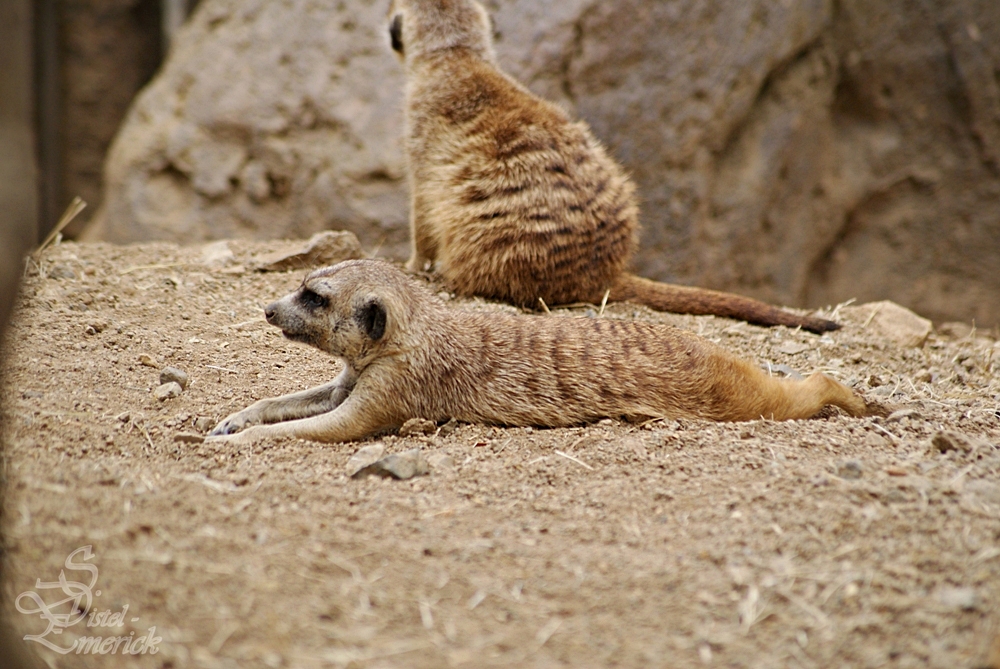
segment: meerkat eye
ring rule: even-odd
[[[389,30],[390,34],[391,44],[393,50],[401,54],[404,52],[404,47],[402,37],[402,15],[398,14],[392,19]]]
[[[316,309],[324,307],[328,304],[328,300],[324,297],[308,289],[304,289],[301,294],[299,300],[305,306],[310,309]]]

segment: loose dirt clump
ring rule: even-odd
[[[95,565],[99,577],[61,633],[42,637],[68,655],[26,641],[55,666],[224,667],[642,667],[985,666],[1000,626],[1000,347],[989,333],[951,328],[961,336],[932,333],[921,348],[902,348],[872,330],[870,306],[842,306],[835,310],[845,329],[822,337],[782,328],[769,330],[721,319],[660,314],[627,305],[575,309],[581,316],[644,319],[686,327],[781,374],[824,371],[895,411],[888,418],[850,419],[834,411],[809,421],[602,423],[570,429],[512,429],[454,423],[340,446],[284,440],[239,449],[200,442],[216,421],[256,400],[319,384],[337,374],[337,363],[319,352],[287,341],[262,319],[261,306],[299,285],[303,271],[264,274],[245,269],[279,245],[231,241],[232,258],[207,264],[200,249],[161,244],[127,247],[63,244],[30,265],[7,348],[4,393],[7,493],[4,512],[9,571],[2,599],[22,634],[43,635],[47,626],[29,592],[48,604],[67,597],[58,579],[90,585],[91,573],[71,566]],[[351,478],[347,463],[360,448],[382,457],[419,449],[431,473],[403,481],[379,476]],[[147,653],[125,659],[92,639],[146,637]],[[504,310],[511,307],[447,298],[479,309]]]

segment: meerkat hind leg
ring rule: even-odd
[[[414,249],[405,266],[408,272],[415,273],[423,271],[427,262],[426,258],[420,254]]]
[[[411,272],[418,272],[423,271],[428,263],[432,263],[436,260],[437,248],[432,229],[427,224],[419,225],[415,220],[411,224],[411,255],[406,266],[407,270]]]
[[[252,425],[276,423],[315,416],[333,411],[344,402],[350,393],[355,381],[354,375],[346,366],[344,371],[333,381],[310,389],[273,398],[263,399],[221,421],[209,435],[219,435],[232,434]]]
[[[853,417],[862,417],[868,415],[868,407],[864,401],[847,387],[821,373],[813,373],[806,380],[798,382],[799,388],[789,418],[808,418],[816,415],[827,405],[837,406]]]

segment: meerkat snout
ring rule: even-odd
[[[267,305],[264,309],[265,320],[271,325],[281,329],[284,336],[291,340],[309,344],[316,345],[314,334],[308,326],[306,314],[317,312],[327,305],[327,300],[308,289],[303,288],[291,294]]]

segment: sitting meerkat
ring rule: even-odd
[[[215,438],[247,442],[260,438],[291,437],[328,442],[351,441],[396,428],[413,417],[513,426],[573,426],[605,418],[697,418],[723,421],[808,419],[827,405],[836,405],[854,417],[868,414],[866,403],[848,388],[817,372],[804,380],[780,380],[698,336],[667,325],[596,318],[486,313],[448,306],[426,288],[385,261],[356,259],[310,273],[296,291],[265,307],[266,319],[292,340],[309,344],[343,360],[344,369],[334,381],[312,389],[258,402],[220,422],[212,433]]]
[[[629,301],[663,311],[724,316],[764,325],[788,325],[820,333],[840,327],[834,321],[812,316],[800,316],[753,299],[712,290],[654,282],[626,271],[636,248],[639,225],[634,184],[582,122],[574,122],[561,107],[537,97],[498,67],[492,43],[491,22],[485,9],[475,0],[392,0],[389,12],[390,45],[402,58],[406,72],[405,139],[411,200],[412,254],[407,267],[412,272],[433,268],[456,294],[496,299],[527,308],[580,302]]]

